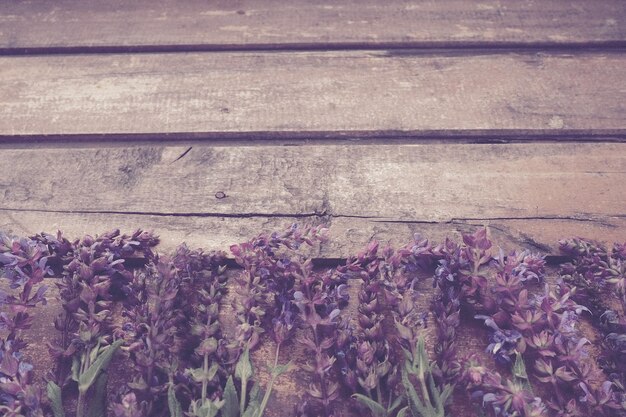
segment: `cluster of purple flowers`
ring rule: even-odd
[[[133,380],[122,395],[121,402],[114,406],[113,410],[116,417],[169,416],[169,395],[174,395],[187,409],[197,397],[202,403],[219,398],[222,386],[216,376],[226,356],[218,317],[220,302],[225,292],[224,254],[217,252],[204,253],[201,249],[193,251],[182,244],[172,257],[154,257],[146,266],[144,271],[136,273],[131,288],[131,295],[126,299],[124,311],[125,323],[118,331],[125,341],[125,348],[133,365]]]
[[[28,345],[22,337],[22,332],[30,328],[33,317],[30,311],[40,304],[45,304],[46,286],[41,284],[45,276],[50,275],[51,271],[47,264],[49,254],[46,247],[35,240],[23,238],[14,238],[0,233],[0,275],[7,279],[12,290],[17,291],[17,295],[0,289],[0,348],[0,415],[9,416],[42,417],[43,413],[40,390],[33,382],[33,366],[25,360],[23,352]]]
[[[140,230],[128,236],[116,231],[72,241],[59,234],[20,239],[0,235],[0,268],[9,288],[0,292],[0,411],[6,416],[59,417],[68,409],[80,417],[105,415],[107,410],[117,417],[169,416],[174,417],[262,417],[278,377],[294,368],[291,362],[281,364],[281,347],[294,341],[304,349],[309,359],[300,365],[310,383],[295,411],[298,416],[341,416],[339,398],[351,396],[353,406],[376,417],[445,417],[453,391],[466,392],[487,417],[535,417],[620,416],[626,414],[625,376],[626,245],[616,245],[610,250],[595,242],[578,239],[559,242],[569,261],[560,266],[558,282],[546,283],[546,259],[528,252],[494,253],[486,228],[436,246],[418,235],[408,244],[397,249],[374,242],[336,268],[316,268],[307,253],[314,244],[325,241],[325,228],[293,226],[282,232],[263,234],[229,249],[240,269],[226,278],[226,253],[192,250],[182,244],[170,257],[155,254],[158,237]],[[34,382],[33,367],[25,359],[23,333],[32,323],[32,309],[45,302],[44,276],[61,275],[57,282],[64,312],[54,321],[60,339],[49,347],[57,367],[48,376],[47,400]],[[486,350],[495,360],[493,369],[476,355],[459,358],[457,334],[462,321],[481,320],[489,334]],[[129,358],[131,380],[117,390],[116,400],[106,404],[107,368],[117,350]],[[254,371],[252,352],[268,339],[276,348],[268,382],[261,388]],[[584,315],[593,319],[604,332],[601,357],[593,354],[579,326]],[[234,294],[232,305],[235,328],[222,328],[222,308],[229,290]],[[431,278],[435,292],[431,301],[423,297]],[[356,310],[349,314],[350,288],[354,288]],[[609,302],[611,293],[618,293],[617,304]],[[63,397],[77,397],[75,404]]]
[[[329,417],[334,415],[332,404],[339,396],[339,385],[334,376],[338,347],[345,344],[345,340],[342,336],[340,330],[342,326],[340,319],[341,310],[348,304],[349,298],[347,290],[347,275],[337,271],[315,272],[311,262],[306,262],[303,266],[301,279],[296,285],[297,290],[294,294],[294,302],[298,309],[298,314],[301,325],[305,330],[305,334],[297,339],[302,344],[307,352],[313,357],[313,361],[308,362],[303,366],[304,370],[311,373],[314,377],[307,391],[309,398],[299,405],[296,414],[306,416],[320,416]]]
[[[530,369],[531,381],[541,387],[546,401],[547,415],[570,416],[586,415],[607,416],[625,412],[624,408],[614,390],[613,384],[606,379],[591,356],[588,347],[589,342],[581,333],[578,327],[581,314],[590,310],[573,300],[577,289],[560,280],[551,285],[545,283],[543,293],[539,290],[545,274],[545,262],[542,257],[525,252],[519,253],[512,252],[505,257],[502,253],[491,260],[487,253],[481,255],[483,274],[490,281],[487,291],[482,291],[484,303],[475,318],[481,319],[490,330],[490,344],[487,349],[501,364],[511,363],[514,355],[520,354],[523,361],[533,365]],[[492,393],[482,401],[492,400],[501,405],[506,403],[511,410],[502,409],[501,416],[516,412],[521,416],[537,412],[515,408],[514,402],[505,402],[506,392],[502,390],[500,398],[499,393]],[[476,239],[464,239],[467,247],[480,246],[478,250],[474,247],[473,252],[477,253],[489,247],[487,243],[479,243],[483,238],[475,235]]]
[[[579,238],[560,241],[560,249],[571,261],[560,265],[559,272],[561,279],[576,288],[573,298],[578,302],[588,307],[603,335],[602,351],[598,358],[598,362],[608,376],[611,384],[607,380],[603,384],[603,395],[607,398],[609,390],[615,391],[618,398],[622,403],[626,403],[626,294],[625,290],[626,282],[626,243],[622,244],[616,243],[610,250],[601,243]],[[586,386],[583,386],[585,397],[592,395]],[[613,296],[618,294],[618,300]]]
[[[479,403],[484,414],[491,417],[545,417],[549,415],[546,407],[539,397],[533,395],[524,366],[520,368],[524,372],[514,374],[513,378],[505,382],[499,373],[488,369],[474,358],[470,358],[465,363],[462,371],[461,378],[465,387],[470,394],[470,398]]]

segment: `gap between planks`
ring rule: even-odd
[[[491,43],[481,42],[380,42],[323,43],[245,44],[209,44],[145,45],[114,45],[80,46],[30,47],[0,47],[0,56],[27,56],[72,55],[123,54],[167,54],[201,52],[211,53],[230,52],[248,52],[252,53],[265,52],[315,52],[338,51],[352,52],[359,51],[371,51],[428,56],[465,56],[507,53],[564,53],[568,54],[585,53],[624,53],[626,49],[626,40],[616,40],[614,41],[592,41],[563,43],[549,42],[495,42]]]
[[[92,134],[30,135],[4,135],[0,133],[0,149],[41,147],[40,148],[93,146],[95,142],[99,146],[140,145],[144,144],[177,145],[183,142],[191,144],[209,144],[219,146],[300,146],[348,144],[352,146],[394,143],[398,145],[411,144],[507,144],[532,142],[541,143],[615,143],[626,142],[626,132],[622,133],[613,131],[591,130],[584,132],[577,130],[554,131],[550,130],[495,130],[419,131],[312,131],[296,132],[292,131],[238,132],[217,132],[195,133],[191,132],[157,133],[144,134],[140,133],[117,134],[113,133]]]

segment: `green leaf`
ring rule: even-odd
[[[88,401],[87,408],[86,417],[106,417],[106,393],[107,381],[108,377],[106,373],[102,372],[96,381],[93,392],[89,402]]]
[[[235,372],[235,377],[242,381],[245,380],[249,380],[253,375],[253,371],[249,356],[249,350],[246,346],[246,348],[240,357],[236,365]]]
[[[197,400],[193,409],[194,415],[197,417],[214,417],[218,414],[224,403],[224,402],[219,400],[213,401],[208,400],[201,404],[200,405],[201,400]]]
[[[423,380],[425,374],[430,372],[430,367],[429,358],[425,348],[425,341],[424,337],[420,336],[418,340],[416,355],[416,363],[414,362],[418,369],[418,379]]]
[[[183,417],[183,413],[182,408],[180,403],[176,397],[174,386],[173,384],[170,384],[168,391],[168,406],[170,414],[170,417]]]
[[[413,355],[411,351],[410,350],[403,347],[401,347],[405,356],[406,361],[409,366],[412,366],[413,359]]]
[[[427,378],[430,391],[431,395],[431,405],[433,406],[437,416],[444,417],[444,406],[447,398],[446,389],[445,387],[443,392],[440,392],[440,388],[436,386],[432,373],[429,372]],[[426,405],[428,408],[429,404]]]
[[[124,340],[119,340],[103,350],[97,358],[85,372],[78,378],[79,392],[86,393],[89,388],[96,380],[101,371],[106,370],[116,351],[122,344]]]
[[[252,417],[256,415],[259,410],[259,406],[258,402],[251,402],[246,409],[246,410],[242,417]]]
[[[98,342],[94,348],[93,348],[89,354],[89,362],[92,363],[97,359],[98,355],[100,352],[100,341],[98,341]]]
[[[260,410],[260,400],[262,396],[262,393],[260,389],[258,384],[254,384],[250,392],[249,403],[245,410],[242,417],[255,417]]]
[[[218,364],[214,362],[209,369],[207,374],[207,378],[209,382],[213,380],[217,373],[219,369],[219,365]]]
[[[533,395],[532,387],[529,380],[524,361],[521,354],[518,352],[516,352],[516,359],[512,371],[516,382],[521,384],[523,387]]]
[[[225,386],[223,397],[224,403],[222,410],[222,417],[239,417],[240,412],[239,407],[239,401],[236,389],[233,380],[232,376],[229,376]]]
[[[437,393],[441,406],[438,410],[439,415],[443,417],[444,415],[445,417],[445,406],[449,398],[452,394],[454,390],[454,386],[452,385],[445,385],[442,392],[441,393],[437,392]]]
[[[50,402],[50,406],[52,410],[55,417],[65,417],[64,411],[62,403],[62,393],[61,389],[58,385],[51,381],[49,381],[47,385],[47,395]]]
[[[291,361],[290,361],[285,364],[279,365],[278,365],[272,369],[270,373],[276,378],[288,372],[293,369],[293,365]]]
[[[404,397],[403,395],[399,395],[393,402],[387,411],[388,414],[392,414],[393,411],[403,403]]]
[[[405,369],[402,373],[402,382],[406,392],[409,406],[411,410],[412,415],[415,417],[424,415],[425,411],[424,407],[413,385],[409,379],[408,374]]]
[[[356,399],[356,400],[369,408],[371,412],[374,417],[387,417],[387,412],[384,407],[377,402],[368,397],[361,394],[356,393],[351,396]]]
[[[71,379],[74,381],[78,382],[79,378],[80,370],[80,359],[76,356],[75,355],[72,359],[71,374]]]
[[[217,403],[211,402],[206,417],[213,417],[217,416],[217,415],[220,410],[222,403]]]
[[[400,410],[397,415],[397,417],[406,417],[407,413],[410,407],[406,406]]]
[[[258,384],[254,384],[250,392],[250,396],[249,397],[251,402],[254,402],[259,403],[260,399],[261,399],[262,393],[260,389]]]
[[[219,369],[219,365],[217,363],[213,363],[206,373],[203,368],[187,369],[186,373],[190,375],[195,382],[201,382],[205,381],[209,382],[213,380]]]

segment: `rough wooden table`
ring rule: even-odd
[[[62,229],[69,236],[98,233],[116,227],[129,231],[139,227],[156,231],[162,238],[161,251],[169,251],[184,240],[191,246],[223,250],[260,232],[299,222],[329,225],[332,241],[312,255],[335,262],[360,250],[371,238],[402,244],[418,231],[437,241],[487,224],[496,243],[507,249],[523,247],[554,256],[559,237],[582,236],[607,242],[626,241],[626,4],[622,0],[466,1],[292,1],[248,0],[226,1],[65,1],[3,1],[0,10],[0,230],[20,235]],[[298,398],[300,379],[293,374],[278,387],[269,414],[282,416]],[[31,333],[42,341],[55,337],[49,318],[61,307],[51,302]],[[462,333],[462,348],[482,350],[486,344],[483,330],[467,328]],[[43,342],[32,352],[38,367],[49,363]],[[457,404],[456,417],[471,415],[470,409]],[[255,361],[263,362],[265,349],[255,353]]]

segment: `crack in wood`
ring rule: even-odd
[[[287,213],[257,213],[253,212],[243,213],[219,213],[197,212],[166,213],[162,212],[134,211],[95,210],[61,210],[39,209],[0,208],[0,211],[5,211],[45,213],[74,214],[100,214],[123,215],[155,216],[164,217],[213,217],[236,218],[248,218],[257,217],[270,218],[274,217],[285,218],[324,217],[328,216],[325,212],[299,213],[295,214]]]
[[[323,204],[322,209],[317,209],[313,212],[297,213],[272,213],[252,212],[236,213],[184,212],[174,213],[139,211],[88,210],[59,210],[41,209],[7,208],[0,207],[0,211],[4,211],[70,214],[97,214],[130,215],[166,217],[213,217],[236,218],[251,218],[255,217],[268,218],[346,218],[363,219],[378,223],[413,224],[451,224],[487,221],[538,220],[544,220],[548,221],[563,220],[581,222],[591,222],[612,228],[619,227],[604,219],[625,218],[626,214],[614,214],[604,215],[600,218],[594,217],[549,215],[541,216],[512,216],[490,217],[466,217],[462,218],[456,217],[446,220],[420,220],[416,219],[404,220],[395,220],[379,216],[334,214],[329,212],[328,206]]]
[[[174,163],[186,156],[192,149],[194,147],[190,146],[180,155],[174,160],[170,163]]]
[[[335,217],[344,217],[367,218],[374,219],[371,221],[382,223],[413,224],[452,224],[470,222],[493,221],[534,220],[544,220],[548,221],[563,220],[582,222],[590,222],[597,223],[610,228],[617,228],[618,226],[599,218],[574,216],[551,216],[548,215],[544,216],[513,216],[491,217],[471,218],[473,217],[461,218],[451,218],[450,220],[434,221],[412,220],[374,220],[375,218],[371,217],[349,216],[332,216]],[[621,218],[625,216],[621,214],[612,214],[608,215],[603,215],[602,218]]]

